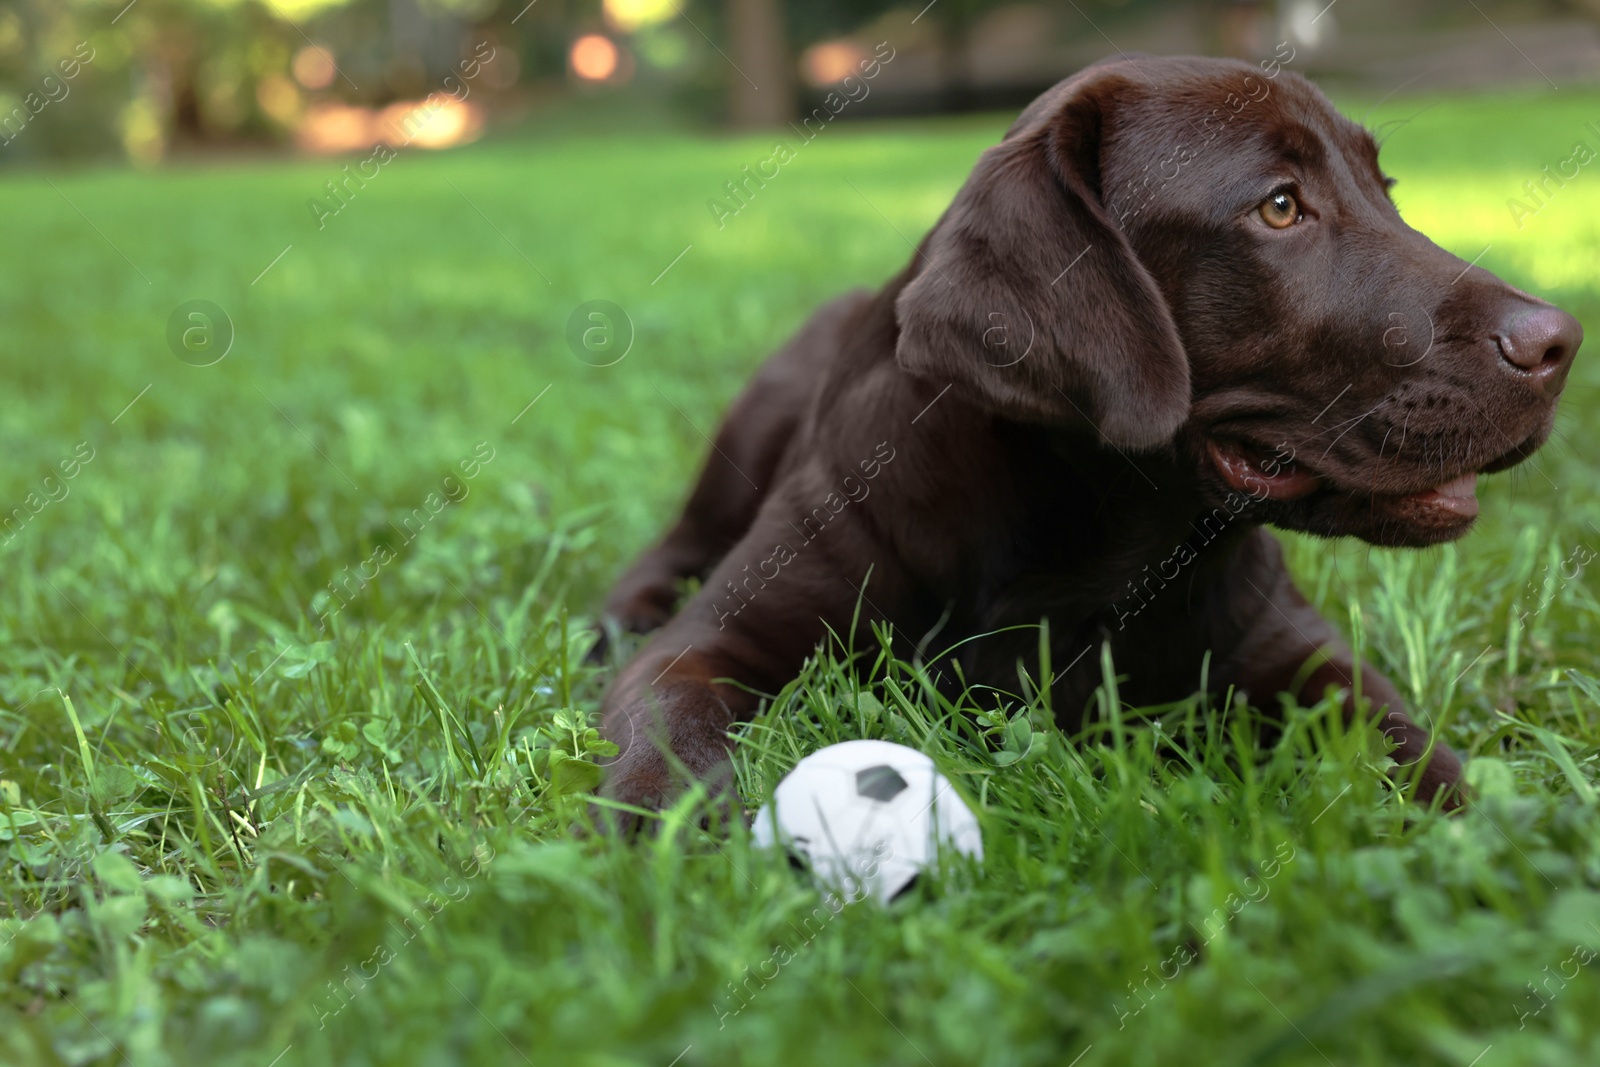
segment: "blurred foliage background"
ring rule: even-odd
[[[1588,81],[1600,74],[1600,0],[1278,0],[1071,0],[1023,4],[1005,0],[810,0],[99,0],[8,0],[0,9],[0,167],[61,158],[124,157],[142,166],[194,152],[346,152],[397,139],[437,148],[476,138],[488,127],[550,122],[605,127],[774,127],[823,106],[849,75],[858,78],[878,42],[891,42],[893,59],[872,73],[870,88],[843,111],[847,118],[1015,107],[1085,63],[1115,51],[1194,52],[1261,58],[1285,41],[1296,51],[1296,69],[1348,89],[1382,92]]]

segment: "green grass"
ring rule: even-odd
[[[721,410],[762,357],[826,296],[889,276],[936,217],[1003,118],[827,131],[719,231],[705,202],[772,142],[671,137],[493,143],[445,155],[403,152],[318,231],[307,203],[339,169],[330,161],[5,176],[0,348],[10,399],[0,411],[0,510],[59,495],[0,547],[0,909],[0,1063],[53,1064],[680,1064],[1158,1064],[1571,1064],[1600,1061],[1600,969],[1578,961],[1600,943],[1600,651],[1591,552],[1600,550],[1597,361],[1580,358],[1556,440],[1533,463],[1489,483],[1479,530],[1461,545],[1418,553],[1287,541],[1302,585],[1465,755],[1481,801],[1458,819],[1419,813],[1381,786],[1382,738],[1341,731],[1329,706],[1294,711],[1284,743],[1263,750],[1242,723],[1196,705],[1126,709],[1108,686],[1097,727],[1066,738],[1041,706],[982,697],[952,708],[901,663],[820,657],[745,736],[739,772],[752,807],[800,755],[833,740],[886,736],[927,750],[981,811],[988,862],[950,870],[887,909],[857,904],[832,917],[813,888],[741,832],[705,834],[689,805],[636,845],[580,834],[593,774],[590,723],[608,672],[582,664],[586,629],[606,584],[672,515]],[[1566,305],[1600,328],[1600,174],[1586,170],[1519,231],[1504,201],[1593,132],[1600,96],[1391,101],[1372,125],[1435,105],[1392,134],[1384,155],[1407,217],[1457,253]],[[592,298],[622,304],[637,330],[627,358],[604,369],[576,360],[563,340],[570,311]],[[238,335],[225,361],[196,369],[167,350],[168,314],[194,298],[226,308]],[[83,441],[94,455],[69,482],[44,481]]]

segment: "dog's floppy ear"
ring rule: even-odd
[[[916,376],[959,385],[986,407],[1028,421],[1092,424],[1104,441],[1120,447],[1149,448],[1168,442],[1189,411],[1190,369],[1170,312],[1153,279],[1101,202],[1100,157],[1108,114],[1116,98],[1136,90],[1122,74],[1092,68],[1032,103],[1000,144],[988,150],[918,253],[917,273],[897,298],[897,363]]]

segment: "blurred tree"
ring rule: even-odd
[[[641,102],[742,127],[781,125],[798,111],[797,57],[813,45],[863,30],[875,22],[914,27],[924,49],[936,41],[940,88],[928,103],[948,111],[995,103],[974,83],[972,43],[986,20],[1015,0],[136,0],[0,0],[0,164],[67,155],[121,154],[148,163],[174,148],[234,142],[286,140],[310,108],[339,103],[378,107],[437,91],[456,64],[478,43],[490,42],[502,58],[473,89],[478,101],[507,101],[526,109],[554,99]],[[1036,7],[1055,13],[1063,35],[1099,46],[1107,34],[1120,40],[1130,27],[1198,20],[1198,48],[1225,54],[1258,55],[1282,5],[1274,0],[1039,0]],[[1446,26],[1499,18],[1600,17],[1600,0],[1414,0],[1392,13],[1380,0],[1347,0],[1328,17]],[[603,35],[616,49],[615,77],[579,79],[571,73],[573,42],[586,35]]]
[[[1213,35],[1209,49],[1215,54],[1246,59],[1257,59],[1268,51],[1267,35],[1271,32],[1275,19],[1275,4],[1268,0],[1208,0],[1206,14]]]
[[[742,128],[776,126],[792,118],[797,111],[795,92],[794,60],[788,48],[783,12],[779,0],[727,0],[727,18],[735,76],[730,78],[730,118],[734,126]]]
[[[966,61],[966,44],[973,28],[986,13],[1014,4],[1017,0],[934,0],[918,12],[915,21],[931,25],[940,43],[939,52],[941,71],[941,109],[962,111],[971,100],[972,80]],[[893,9],[908,6],[891,0],[819,0],[815,2],[798,2],[790,4],[790,22],[796,40],[809,44],[855,30]]]
[[[1553,0],[1558,8],[1578,14],[1600,22],[1600,0]]]

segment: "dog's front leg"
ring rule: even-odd
[[[713,634],[686,634],[683,628],[669,625],[621,674],[605,700],[601,731],[621,749],[607,769],[604,795],[623,803],[651,810],[662,808],[696,780],[706,783],[715,796],[732,787],[728,729],[754,712],[759,698],[752,693],[711,679],[738,676],[737,666],[719,666],[723,659]]]
[[[609,766],[604,794],[628,804],[659,809],[695,778],[719,792],[731,788],[728,729],[756,712],[762,692],[774,692],[794,677],[830,628],[841,636],[848,633],[873,552],[863,527],[848,508],[824,524],[791,521],[787,516],[811,514],[781,495],[765,505],[749,533],[722,560],[698,594],[622,670],[602,703],[602,732],[621,749]],[[871,601],[888,604],[881,568],[873,571]],[[870,603],[863,604],[858,630],[870,634],[869,619],[878,615]]]
[[[1277,543],[1262,529],[1237,562],[1240,581],[1233,585],[1240,616],[1252,619],[1242,641],[1219,674],[1219,680],[1247,692],[1256,707],[1273,707],[1279,694],[1287,693],[1303,704],[1315,703],[1333,686],[1344,693],[1345,722],[1371,721],[1395,747],[1389,754],[1397,765],[1389,774],[1398,787],[1414,782],[1416,800],[1427,805],[1437,798],[1444,809],[1456,809],[1468,799],[1460,761],[1452,751],[1411,718],[1397,689],[1388,679],[1364,663],[1357,667],[1352,651],[1334,628],[1298,591],[1283,564]]]

